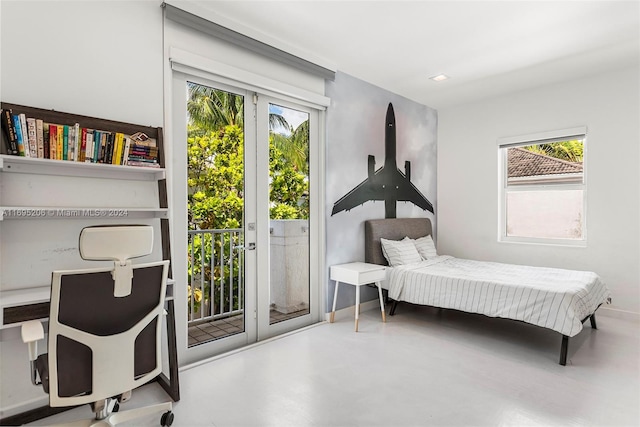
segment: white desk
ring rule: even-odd
[[[380,281],[384,280],[386,276],[386,269],[383,265],[372,264],[361,262],[354,262],[345,264],[330,266],[330,279],[335,280],[336,284],[334,292],[333,306],[329,322],[333,323],[335,314],[337,295],[340,282],[346,283],[356,286],[355,317],[355,331],[358,332],[358,324],[360,308],[360,287],[371,283],[375,283],[378,289],[382,318],[383,322],[386,322],[382,292]]]

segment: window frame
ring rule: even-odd
[[[498,162],[498,242],[507,243],[537,244],[561,246],[582,247],[587,247],[587,162],[588,158],[587,149],[587,126],[578,127],[512,137],[498,138],[497,142]],[[542,191],[546,190],[563,191],[582,190],[582,237],[574,239],[568,238],[549,238],[514,236],[507,236],[507,197],[509,193],[521,191],[525,192]],[[552,183],[508,185],[508,149],[518,147],[565,141],[573,139],[579,139],[583,141],[583,178],[581,183]]]

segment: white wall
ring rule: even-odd
[[[1,60],[0,99],[6,102],[152,126],[162,126],[163,117],[162,76],[162,11],[159,0],[118,2],[106,1],[4,1],[0,2],[1,30]]]
[[[634,67],[614,72],[549,86],[475,103],[456,106],[439,111],[438,159],[438,252],[464,258],[594,271],[602,277],[612,291],[613,304],[609,308],[633,313],[636,317],[640,312],[640,182],[639,166],[640,148],[639,67]],[[498,243],[498,159],[496,142],[498,138],[573,127],[588,126],[586,167],[587,179],[587,248]]]
[[[101,1],[4,1],[0,2],[1,65],[0,88],[0,100],[7,102],[151,126],[163,126],[163,88],[162,11],[159,1],[131,1],[123,2]],[[0,337],[0,417],[6,417],[47,403],[47,398],[41,388],[30,385],[26,346],[20,342],[18,329],[3,330]],[[56,223],[56,234],[45,233],[51,242],[61,233],[60,223]],[[33,231],[34,236],[24,236],[24,239],[43,238],[39,231]],[[3,234],[2,238],[13,239],[8,232]]]
[[[392,102],[396,124],[396,155],[397,167],[404,172],[404,161],[411,161],[411,181],[422,194],[432,203],[435,212],[438,203],[436,189],[436,161],[437,155],[436,132],[438,121],[436,110],[403,97],[339,71],[334,82],[327,82],[326,96],[331,97],[331,105],[327,114],[327,125],[325,210],[326,220],[326,258],[327,266],[364,260],[364,220],[385,218],[385,201],[369,201],[348,211],[343,211],[332,214],[334,204],[367,178],[368,156],[374,155],[376,171],[385,163],[385,121],[388,104]],[[437,227],[436,216],[410,202],[397,202],[396,218],[426,217],[431,220],[435,234]],[[335,309],[340,309],[355,305],[355,286],[340,286]],[[326,304],[327,310],[332,307],[335,282],[329,279],[327,285]],[[363,302],[377,298],[376,288],[363,288],[361,298]]]

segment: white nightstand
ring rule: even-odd
[[[375,283],[378,289],[381,310],[383,322],[386,322],[386,319],[380,281],[384,280],[386,276],[386,269],[383,265],[372,264],[361,262],[354,262],[345,264],[330,266],[330,279],[336,281],[332,311],[330,317],[330,322],[333,323],[334,319],[338,289],[340,282],[346,283],[356,286],[355,317],[355,331],[358,332],[358,323],[360,307],[360,287],[367,284]]]

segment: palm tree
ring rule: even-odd
[[[223,127],[229,125],[236,125],[243,129],[244,111],[244,101],[243,96],[197,84],[188,82],[189,98],[187,104],[187,109],[190,119],[190,123],[202,129],[211,130],[218,130]],[[291,128],[284,116],[280,114],[269,112],[269,128],[272,130],[280,127]]]
[[[243,97],[224,91],[189,82],[188,84],[189,98],[187,105],[187,109],[190,123],[200,128],[214,131],[222,128],[228,125],[236,125],[242,128],[244,116],[243,113]]]
[[[569,141],[565,141],[527,146],[523,147],[522,148],[535,153],[549,156],[571,162],[581,163],[583,160],[583,149],[584,145],[582,140],[571,140]]]
[[[307,120],[298,126],[295,130],[290,128],[290,135],[284,135],[271,132],[274,145],[281,152],[286,161],[294,167],[294,169],[308,176],[309,150],[309,121]]]

